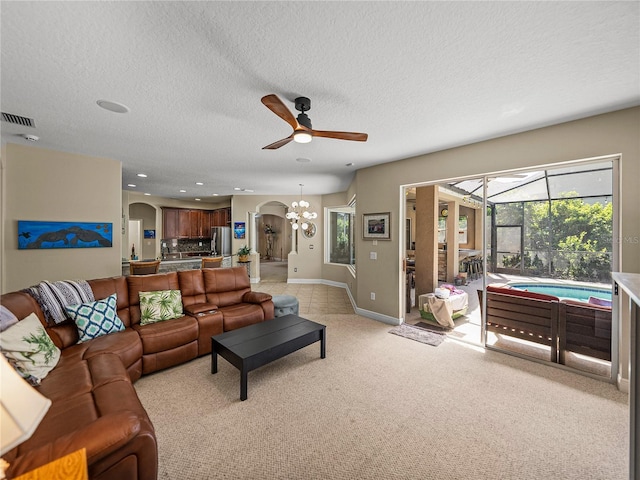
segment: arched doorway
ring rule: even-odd
[[[135,244],[135,250],[139,260],[148,259],[154,259],[158,256],[157,239],[157,211],[155,207],[149,204],[143,203],[131,203],[129,206],[129,222],[130,228],[127,229],[128,235],[128,251],[131,251]],[[135,228],[132,227],[135,223]]]
[[[260,258],[260,283],[287,283],[288,255],[291,249],[291,230],[288,222],[285,217],[288,206],[280,202],[272,201],[258,206],[256,217],[256,250]]]

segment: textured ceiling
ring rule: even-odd
[[[135,182],[137,191],[173,198],[216,200],[211,194],[232,195],[235,187],[253,190],[255,194],[298,194],[301,182],[307,195],[344,191],[360,168],[640,104],[640,17],[639,2],[11,2],[1,1],[1,111],[33,118],[37,128],[20,127],[2,122],[2,142],[28,143],[19,135],[32,134],[41,137],[36,146],[122,160],[124,187]],[[317,138],[310,144],[291,143],[275,151],[260,149],[290,134],[291,128],[259,102],[262,96],[275,92],[293,112],[293,98],[303,95],[311,98],[310,117],[316,129],[367,132],[370,138],[366,143]],[[122,103],[131,108],[128,114],[114,114],[95,105],[100,98]],[[140,172],[148,174],[146,180],[135,176]]]

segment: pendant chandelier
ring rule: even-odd
[[[306,231],[309,227],[309,221],[317,218],[317,213],[309,210],[310,206],[309,202],[302,200],[302,190],[303,184],[300,184],[300,198],[299,202],[292,202],[290,211],[285,215],[287,219],[289,219],[294,230],[301,228]]]

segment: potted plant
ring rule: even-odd
[[[247,245],[243,245],[238,249],[237,253],[239,262],[247,262],[248,260],[249,254],[251,253],[251,249]]]

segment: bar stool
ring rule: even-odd
[[[130,263],[130,275],[143,275],[156,274],[159,270],[160,260],[155,260],[151,261],[135,261]]]

